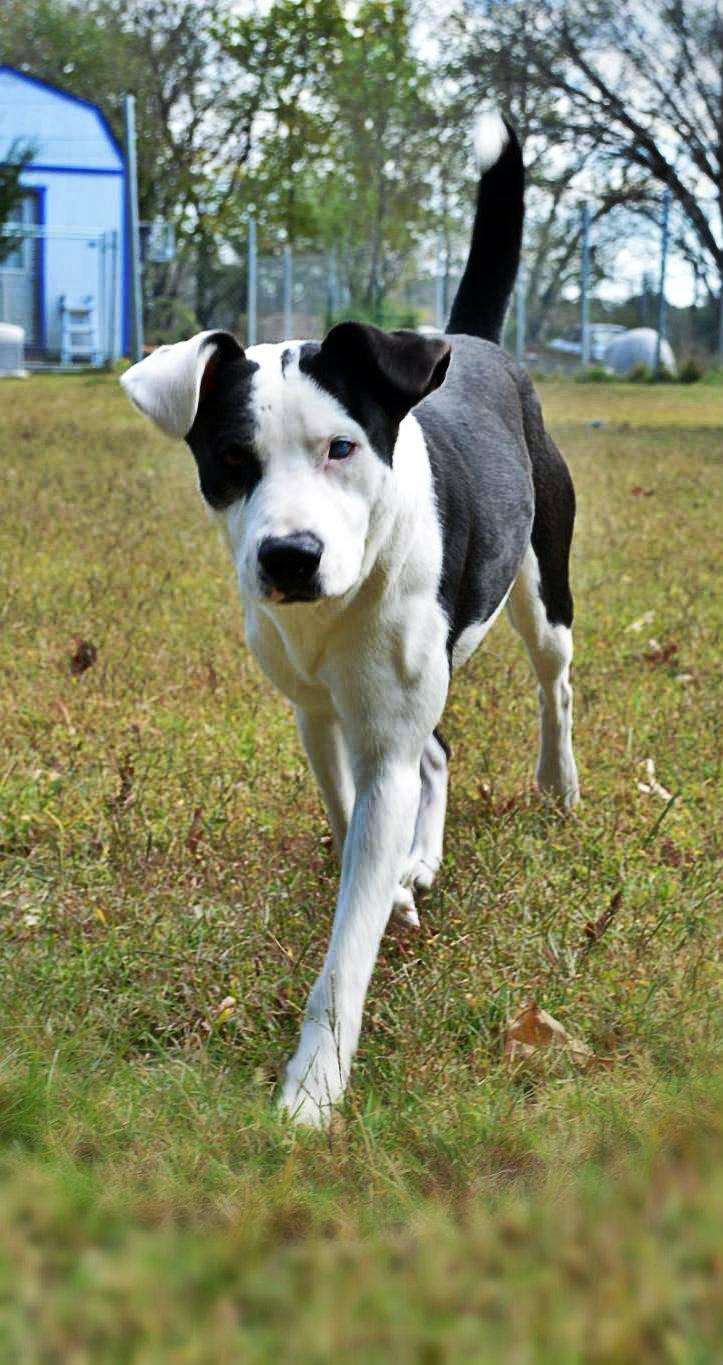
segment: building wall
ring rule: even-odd
[[[4,67],[0,67],[0,161],[6,158],[14,141],[33,144],[33,160],[22,174],[22,183],[39,194],[38,207],[48,234],[36,249],[34,267],[38,277],[41,342],[50,353],[57,352],[60,342],[60,299],[63,294],[79,298],[92,293],[100,319],[108,334],[112,320],[114,357],[126,350],[127,323],[124,216],[124,166],[122,154],[98,109]],[[110,235],[115,234],[116,250],[114,263]]]

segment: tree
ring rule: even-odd
[[[667,186],[684,222],[684,250],[711,294],[718,290],[721,304],[721,346],[723,350],[723,17],[719,3],[708,0],[590,0],[558,6],[545,0],[535,11],[531,32],[534,68],[539,78],[549,83],[566,104],[570,141],[598,136],[598,161],[609,169],[625,166],[649,195],[652,184]]]
[[[2,230],[5,225],[13,220],[24,194],[24,189],[21,178],[23,169],[32,158],[32,145],[15,141],[9,149],[6,161],[0,165],[0,264],[13,249],[15,239],[8,235],[4,236]]]

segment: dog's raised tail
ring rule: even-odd
[[[475,216],[468,259],[452,308],[447,328],[447,333],[471,335],[499,343],[505,315],[519,265],[524,211],[524,173],[521,150],[515,131],[497,112],[480,117],[475,134],[475,148],[480,175]]]

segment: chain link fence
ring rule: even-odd
[[[660,348],[655,340],[640,341],[639,364],[672,369],[693,356],[703,366],[715,356],[718,344],[718,307],[714,296],[686,263],[681,248],[685,228],[677,211],[661,197],[643,214],[622,206],[609,210],[602,200],[571,198],[558,238],[550,243],[531,212],[515,294],[505,323],[504,344],[522,363],[547,372],[569,372],[608,365],[610,348],[623,333],[640,330],[662,338]],[[433,238],[405,258],[376,261],[371,251],[298,252],[287,244],[272,253],[255,251],[255,229],[251,226],[247,241],[224,246],[214,255],[188,253],[177,286],[176,321],[163,316],[148,289],[149,342],[159,342],[215,325],[233,331],[246,344],[321,337],[333,322],[351,316],[387,327],[443,329],[461,276],[468,243],[446,243]]]
[[[0,322],[23,328],[26,363],[31,367],[106,366],[122,353],[121,284],[121,265],[118,233],[68,228],[51,228],[24,222],[10,222],[0,226]]]

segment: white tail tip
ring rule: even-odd
[[[501,115],[497,112],[489,112],[481,115],[476,126],[474,136],[474,147],[479,172],[484,173],[497,162],[509,140],[509,135]]]

